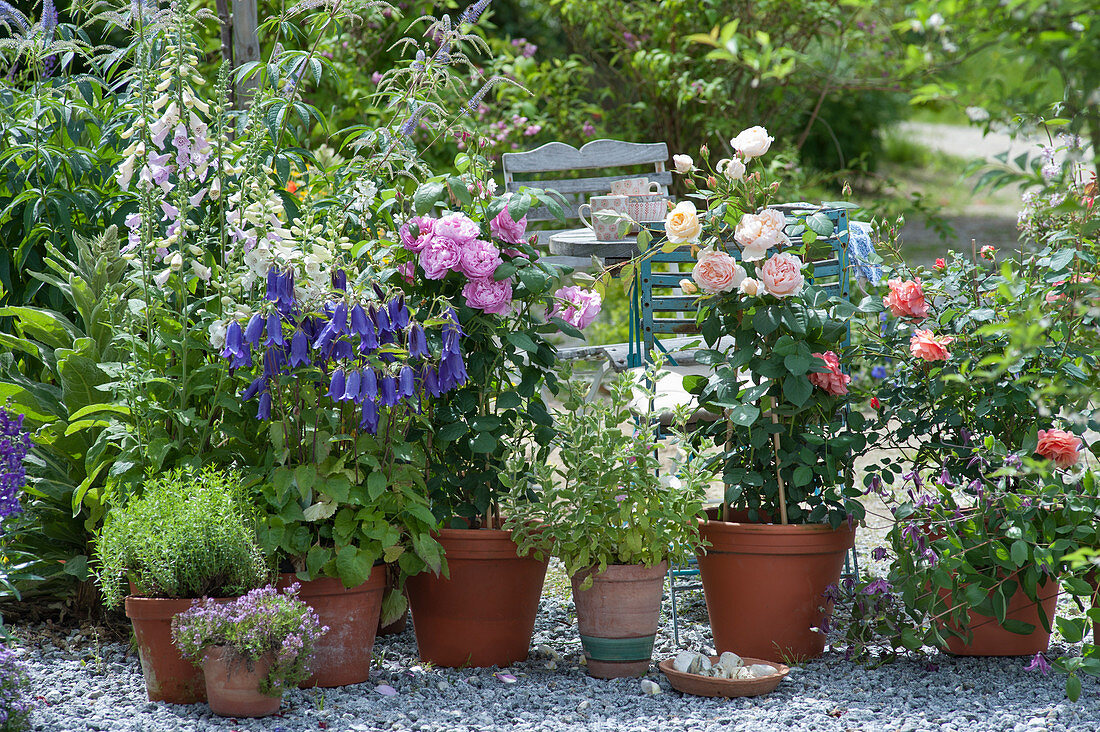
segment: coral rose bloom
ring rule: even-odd
[[[679,203],[665,218],[665,230],[668,241],[677,244],[697,241],[702,232],[702,226],[693,203],[689,201]]]
[[[920,319],[927,317],[929,309],[924,297],[920,279],[910,281],[888,280],[889,294],[883,298],[883,304],[895,317],[910,317]]]
[[[759,277],[766,291],[771,295],[782,298],[799,294],[804,283],[804,278],[801,272],[803,264],[799,257],[786,253],[776,253],[759,269]]]
[[[812,384],[832,395],[844,395],[848,393],[847,385],[851,380],[850,376],[841,372],[838,355],[831,351],[823,353],[816,353],[812,355],[822,360],[829,371],[825,372],[812,372],[807,375]]]
[[[955,338],[948,336],[936,337],[931,330],[917,330],[910,340],[910,350],[912,355],[927,361],[937,361],[950,359],[952,354],[947,350],[947,346],[953,342]]]
[[[1038,430],[1038,441],[1036,452],[1040,455],[1055,462],[1061,468],[1068,468],[1076,464],[1079,460],[1082,443],[1081,439],[1069,432],[1057,429]]]
[[[692,278],[702,291],[709,294],[734,291],[745,278],[746,272],[729,254],[712,249],[706,249],[699,254],[698,259],[692,270]]]

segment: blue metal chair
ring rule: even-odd
[[[679,284],[687,273],[655,271],[654,265],[692,265],[696,259],[686,247],[667,253],[659,250],[664,236],[660,226],[654,229],[653,254],[640,262],[636,271],[631,304],[629,366],[639,367],[650,361],[655,348],[663,352],[670,363],[676,365],[693,362],[693,348],[684,348],[699,339],[690,337],[697,334],[696,317],[698,310],[697,297],[683,294]],[[818,233],[807,258],[812,265],[812,273],[807,279],[830,294],[846,300],[850,297],[849,246],[849,225],[847,209],[821,208],[805,202],[773,206],[787,216],[786,234],[794,241],[800,241],[806,228],[805,217],[816,213],[826,216],[832,228],[828,234]],[[679,645],[679,623],[678,592],[701,588],[697,563],[693,558],[684,566],[670,566],[668,571],[674,639],[674,644]],[[845,558],[845,575],[858,575],[858,560],[854,547]],[[728,252],[737,259],[741,255],[735,246]],[[850,328],[843,345],[850,342]],[[657,336],[672,336],[663,340]]]

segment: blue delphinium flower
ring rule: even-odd
[[[887,371],[884,365],[875,365],[871,371],[871,376],[876,379],[885,379],[887,376]]]
[[[30,447],[30,439],[28,434],[22,427],[24,418],[23,414],[13,415],[6,408],[0,405],[0,521],[22,510],[19,495],[26,483],[24,462]]]

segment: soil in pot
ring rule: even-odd
[[[517,548],[509,532],[497,529],[443,529],[435,536],[444,548],[450,578],[424,573],[411,577],[406,582],[420,658],[443,667],[503,667],[527,659],[537,610],[548,562],[517,556]]]
[[[195,599],[179,599],[145,598],[130,596],[125,599],[125,611],[132,624],[149,700],[178,704],[192,704],[206,701],[206,689],[201,668],[184,658],[172,641],[171,623],[174,616],[190,608]],[[223,598],[227,603],[231,598]]]
[[[272,659],[266,656],[251,663],[234,656],[221,647],[207,649],[204,655],[202,668],[210,708],[215,714],[225,717],[263,717],[279,712],[283,695],[273,696],[259,692],[260,683],[269,672]]]
[[[947,640],[947,650],[954,655],[975,656],[1023,656],[1046,652],[1049,646],[1050,632],[1044,628],[1039,615],[1040,603],[1050,623],[1053,625],[1060,585],[1057,580],[1047,579],[1038,589],[1039,604],[1033,601],[1023,592],[1017,589],[1008,603],[1006,618],[1018,620],[1033,625],[1035,629],[1029,634],[1023,635],[1005,629],[995,618],[969,611],[969,629],[973,636],[969,643],[958,637],[952,637]]]
[[[719,652],[730,651],[743,656],[797,660],[817,657],[824,651],[825,636],[815,630],[832,609],[824,597],[825,589],[839,581],[846,553],[854,544],[854,527],[843,524],[837,530],[825,525],[791,525],[744,523],[710,520],[702,523],[701,534],[711,545],[698,560],[715,646]]]
[[[598,678],[641,677],[648,671],[660,618],[660,609],[667,561],[650,568],[639,565],[609,565],[604,572],[593,575],[593,585],[586,590],[578,589],[586,578],[596,572],[595,568],[575,574],[571,579],[580,635],[589,674]]]
[[[330,629],[318,640],[313,666],[314,674],[301,684],[299,688],[345,686],[366,681],[369,677],[373,646],[378,627],[382,598],[386,585],[386,574],[384,566],[374,566],[368,581],[348,590],[339,579],[326,577],[303,582],[291,574],[281,574],[278,583],[279,590],[296,582],[302,584],[297,596],[316,612],[322,625]]]

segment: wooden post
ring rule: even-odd
[[[773,433],[773,448],[775,463],[775,468],[778,487],[778,497],[780,509],[780,514],[781,524],[786,525],[788,522],[786,505],[785,488],[780,469],[779,448],[779,437],[778,433]],[[772,402],[771,420],[774,424],[778,424],[778,418],[774,408],[777,406],[777,398],[773,397]]]
[[[258,19],[257,0],[232,0],[233,7],[232,20],[233,56],[235,68],[248,63],[260,60],[260,49],[258,35]],[[248,106],[256,89],[258,89],[260,76],[258,74],[247,80],[236,82],[234,86],[236,103],[243,108]]]
[[[229,0],[216,0],[216,6],[220,27],[221,55],[224,63],[228,64],[229,68],[233,70],[232,23],[229,5]],[[231,107],[235,107],[235,94],[231,87],[229,102]]]

